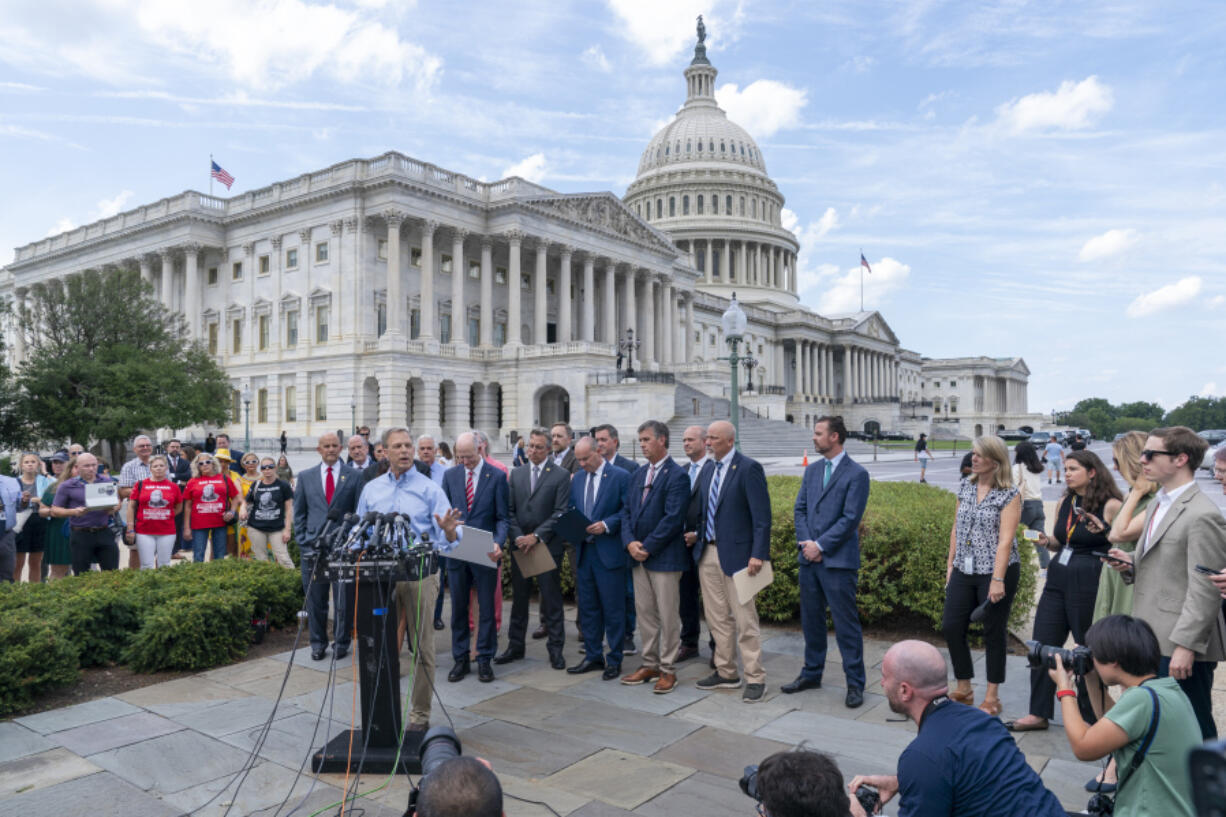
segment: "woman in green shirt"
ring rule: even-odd
[[[1094,667],[1105,684],[1124,686],[1124,691],[1113,707],[1093,726],[1087,726],[1081,716],[1071,676],[1057,657],[1057,668],[1049,672],[1057,687],[1067,737],[1076,758],[1085,761],[1098,760],[1111,753],[1119,770],[1114,817],[1195,817],[1188,770],[1188,753],[1202,742],[1199,724],[1187,698],[1173,678],[1157,678],[1161,656],[1157,638],[1147,622],[1125,615],[1111,615],[1096,622],[1086,634],[1086,644],[1092,652]],[[1156,715],[1158,725],[1153,741],[1137,769],[1130,766]]]

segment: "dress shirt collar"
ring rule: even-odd
[[[1168,492],[1165,488],[1160,489],[1156,495],[1156,499],[1159,504],[1166,503],[1172,503],[1194,484],[1194,479]]]
[[[331,466],[334,480],[339,479],[341,464],[339,460]],[[321,462],[320,467],[319,465],[321,479],[326,482],[329,466],[325,463]]]
[[[847,454],[845,448],[837,455],[833,457],[823,457],[831,463],[831,473],[835,470]]]
[[[560,466],[567,455],[571,450],[569,446],[560,452],[551,454],[550,458],[555,464]]]
[[[724,466],[729,466],[736,453],[736,449],[734,445],[723,457],[719,458],[712,457],[712,460]]]
[[[484,465],[484,459],[479,458],[477,465],[472,470],[474,487],[478,482],[482,468]],[[465,465],[465,479],[467,479],[467,473],[468,469]]]

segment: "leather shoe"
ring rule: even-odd
[[[699,649],[695,646],[682,645],[678,650],[675,660],[675,662],[680,662],[692,659],[699,656]]]
[[[644,667],[640,667],[637,671],[621,678],[621,683],[625,685],[640,685],[649,681],[653,681],[661,676],[658,669]]]
[[[784,694],[794,694],[805,690],[821,688],[821,680],[808,679],[801,675],[791,682],[781,686],[780,689]]]
[[[859,708],[864,702],[864,693],[862,689],[856,688],[848,688],[846,695],[845,704],[847,708]]]
[[[495,678],[490,662],[487,660],[478,660],[478,680],[485,683],[492,682]]]
[[[441,618],[435,618],[433,624],[434,630],[440,630],[444,629],[444,623]]]
[[[550,666],[555,670],[562,670],[566,668],[565,660],[561,653],[557,653],[550,656]]]
[[[326,656],[326,647],[321,647],[317,648],[313,648],[311,652],[311,659],[315,661],[323,660]]]
[[[448,681],[453,682],[458,682],[470,672],[470,663],[467,657],[455,662],[453,669],[448,673]]]
[[[521,660],[526,656],[523,651],[508,648],[493,659],[493,663],[499,665],[503,665],[516,660]]]
[[[612,665],[606,666],[602,675],[602,679],[606,681],[612,680],[616,678],[620,675],[620,666]]]
[[[539,640],[544,638],[548,635],[544,625],[545,624],[541,624],[536,630],[534,630],[531,637],[535,640]]]
[[[591,660],[585,659],[578,664],[567,668],[568,674],[582,674],[604,668],[604,664],[602,660]]]
[[[349,647],[342,645],[334,645],[334,658],[339,661],[347,656],[349,651]]]
[[[653,687],[653,693],[660,694],[664,694],[672,692],[677,683],[676,675],[672,673],[662,673]]]

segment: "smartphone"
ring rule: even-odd
[[[1022,537],[1025,541],[1037,541],[1042,534],[1038,531],[1027,529],[1023,531]]]
[[[1113,563],[1131,566],[1133,565],[1130,561],[1113,556],[1106,552],[1100,551],[1093,551],[1091,555],[1108,561]]]
[[[1199,564],[1194,566],[1194,570],[1202,575],[1213,576],[1220,575],[1220,571],[1215,571]]]

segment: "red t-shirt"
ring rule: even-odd
[[[199,476],[190,480],[184,491],[183,499],[191,503],[191,529],[196,530],[224,527],[226,522],[223,516],[229,507],[229,500],[236,492],[228,477],[219,475],[205,477]]]
[[[150,480],[145,480],[138,483],[139,491],[134,490],[130,500],[137,503],[135,518],[135,532],[139,534],[158,536],[176,534],[176,527],[174,509],[181,499],[181,494],[176,484],[168,480],[157,482]]]

